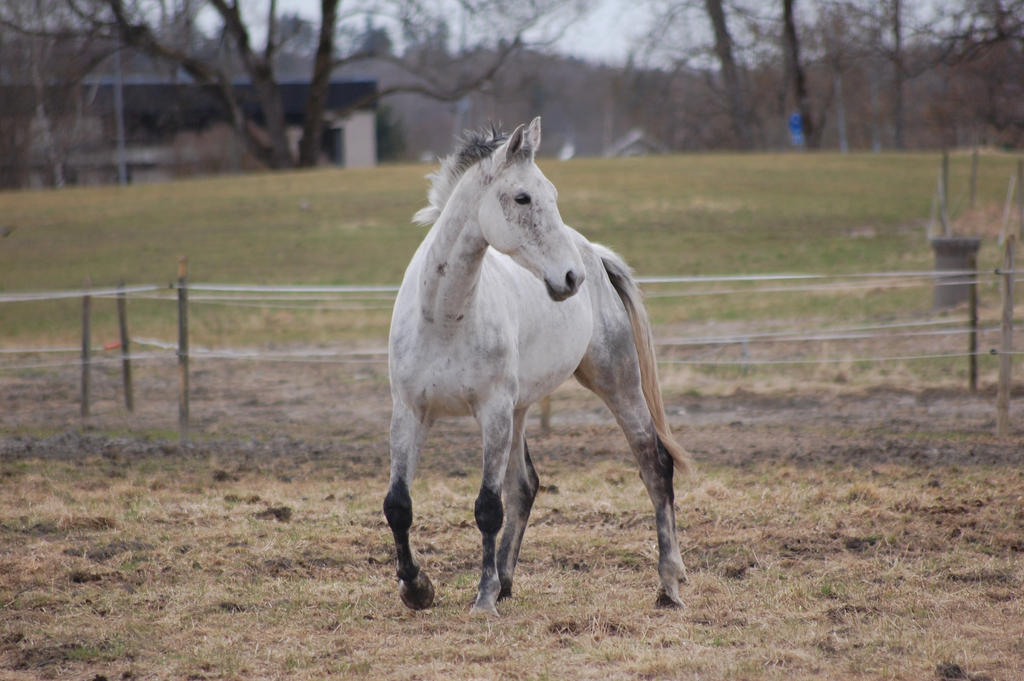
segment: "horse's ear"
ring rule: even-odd
[[[526,131],[525,136],[526,145],[535,153],[539,149],[541,141],[541,117],[539,116],[533,119]]]
[[[524,152],[524,134],[525,126],[521,123],[513,132],[505,144],[505,162],[510,164],[516,161]]]

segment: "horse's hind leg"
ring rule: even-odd
[[[472,612],[497,615],[496,604],[501,588],[498,572],[497,545],[498,534],[504,522],[504,509],[501,497],[508,464],[513,435],[513,413],[511,405],[496,399],[492,404],[485,405],[478,410],[477,417],[483,436],[483,472],[480,489],[474,508],[474,514],[482,539],[482,552],[481,575],[477,596],[472,607]]]
[[[680,607],[682,603],[679,593],[679,584],[686,581],[686,572],[679,550],[674,509],[673,461],[657,435],[651,415],[640,389],[639,370],[635,361],[625,361],[623,357],[635,356],[631,340],[621,339],[620,352],[614,343],[606,346],[603,352],[590,352],[577,371],[576,376],[580,383],[597,394],[611,410],[624,434],[638,463],[640,475],[654,507],[656,521],[659,556],[658,570],[661,583],[657,604],[664,607]]]
[[[426,432],[427,426],[410,411],[396,401],[392,417],[390,438],[391,442],[391,471],[389,487],[383,506],[384,514],[393,533],[397,554],[397,574],[399,581],[399,592],[402,602],[411,609],[419,610],[431,607],[434,597],[434,588],[426,574],[420,569],[409,543],[409,531],[412,524],[412,504],[409,490]]]
[[[514,413],[513,430],[513,440],[510,453],[510,458],[504,484],[505,523],[498,551],[498,570],[500,585],[499,600],[510,596],[512,591],[513,575],[517,563],[523,537],[532,507],[539,485],[539,480],[533,465],[525,439],[525,420],[526,410],[521,410]]]

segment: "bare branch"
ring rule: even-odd
[[[220,100],[227,110],[234,129],[243,137],[248,147],[259,158],[265,160],[270,158],[270,149],[261,139],[255,136],[247,123],[228,76],[202,60],[180,50],[173,48],[159,40],[147,24],[133,22],[127,13],[123,0],[106,0],[107,5],[112,11],[114,20],[121,38],[125,43],[150,54],[177,64],[198,82],[210,84],[214,86]],[[222,0],[210,0],[230,13],[232,9],[226,6]],[[237,17],[237,6],[233,10]]]
[[[512,55],[523,48],[521,37],[517,35],[512,42],[502,46],[487,66],[469,78],[450,86],[443,85],[429,69],[418,68],[406,59],[391,55],[381,55],[370,52],[357,52],[334,61],[334,67],[372,59],[389,63],[400,68],[413,78],[419,81],[396,85],[380,90],[373,97],[352,107],[354,109],[392,94],[405,93],[419,94],[440,101],[456,101],[492,80]]]
[[[267,18],[267,30],[266,43],[263,57],[264,61],[268,63],[272,62],[278,47],[277,40],[278,42],[277,27],[277,0],[269,0]]]

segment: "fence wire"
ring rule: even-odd
[[[749,344],[798,344],[853,341],[891,341],[898,338],[957,336],[973,333],[981,336],[999,329],[989,322],[973,330],[961,320],[926,319],[889,322],[869,322],[841,327],[740,332],[716,336],[669,337],[658,342],[658,349],[669,351],[685,348],[743,346],[744,357],[734,359],[660,358],[662,364],[708,366],[752,366],[884,362],[950,358],[999,354],[998,350],[864,356],[860,357],[757,358],[749,356]],[[750,275],[713,275],[637,277],[648,298],[743,294],[824,292],[837,293],[863,288],[901,288],[911,286],[961,286],[996,281],[990,277],[1017,273],[997,270],[988,273],[965,269],[826,274],[812,273],[789,273]],[[326,311],[390,310],[399,286],[391,285],[271,285],[188,283],[189,304]],[[354,351],[326,349],[276,351],[241,348],[194,348],[189,349],[189,356],[196,359],[334,363],[386,363],[387,350]],[[144,300],[177,301],[177,283],[38,292],[0,293],[0,303],[35,302],[85,297],[106,298],[121,296]],[[131,361],[174,360],[175,354],[141,353],[103,357],[102,353],[120,347],[116,344],[91,349],[98,355],[89,361],[98,364]],[[81,347],[0,347],[0,357],[81,353]],[[0,362],[0,371],[82,365],[81,358],[61,361]],[[176,344],[152,338],[132,338],[132,343],[149,346],[176,353]],[[746,282],[754,286],[700,289],[696,286]],[[687,285],[687,289],[667,289],[663,287]]]

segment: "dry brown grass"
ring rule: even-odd
[[[537,449],[557,450],[542,468],[544,486],[527,535],[513,600],[500,603],[501,619],[483,619],[467,613],[477,580],[478,536],[471,516],[477,481],[471,458],[427,469],[412,491],[416,505],[415,543],[440,591],[437,605],[424,613],[408,612],[396,598],[390,536],[379,509],[384,472],[326,456],[294,440],[274,457],[252,450],[204,444],[183,452],[172,446],[119,447],[117,438],[95,447],[84,439],[78,456],[50,455],[43,440],[34,456],[6,456],[0,490],[0,674],[6,678],[365,679],[810,679],[924,679],[954,677],[1010,681],[1024,674],[1024,473],[1011,464],[804,464],[779,461],[737,466],[704,461],[699,477],[677,483],[680,529],[690,576],[682,612],[654,609],[656,552],[649,506],[633,467],[603,444],[613,431],[602,428],[539,440]],[[473,432],[457,428],[447,434],[460,443]],[[594,461],[580,459],[577,446],[598,452]]]
[[[383,366],[196,361],[193,371],[193,445],[180,449],[169,432],[176,420],[173,368],[141,364],[136,375],[136,413],[121,408],[117,371],[96,371],[94,416],[79,421],[74,369],[0,376],[0,679],[492,679],[956,679],[1011,681],[1024,677],[1024,429],[1024,402],[1014,395],[1011,439],[994,439],[993,397],[945,384],[929,388],[830,381],[828,372],[802,385],[753,373],[741,381],[669,367],[664,371],[667,409],[679,436],[696,457],[699,475],[676,483],[680,538],[690,576],[682,612],[654,609],[656,549],[650,507],[618,431],[594,396],[568,386],[554,395],[553,434],[539,438],[531,418],[531,447],[544,484],[527,533],[514,598],[499,604],[501,619],[480,619],[468,613],[478,577],[479,541],[472,510],[479,479],[479,435],[471,421],[443,422],[435,430],[413,491],[416,519],[413,541],[438,589],[438,603],[426,613],[407,612],[397,599],[391,538],[380,509],[386,483],[388,392]]]

